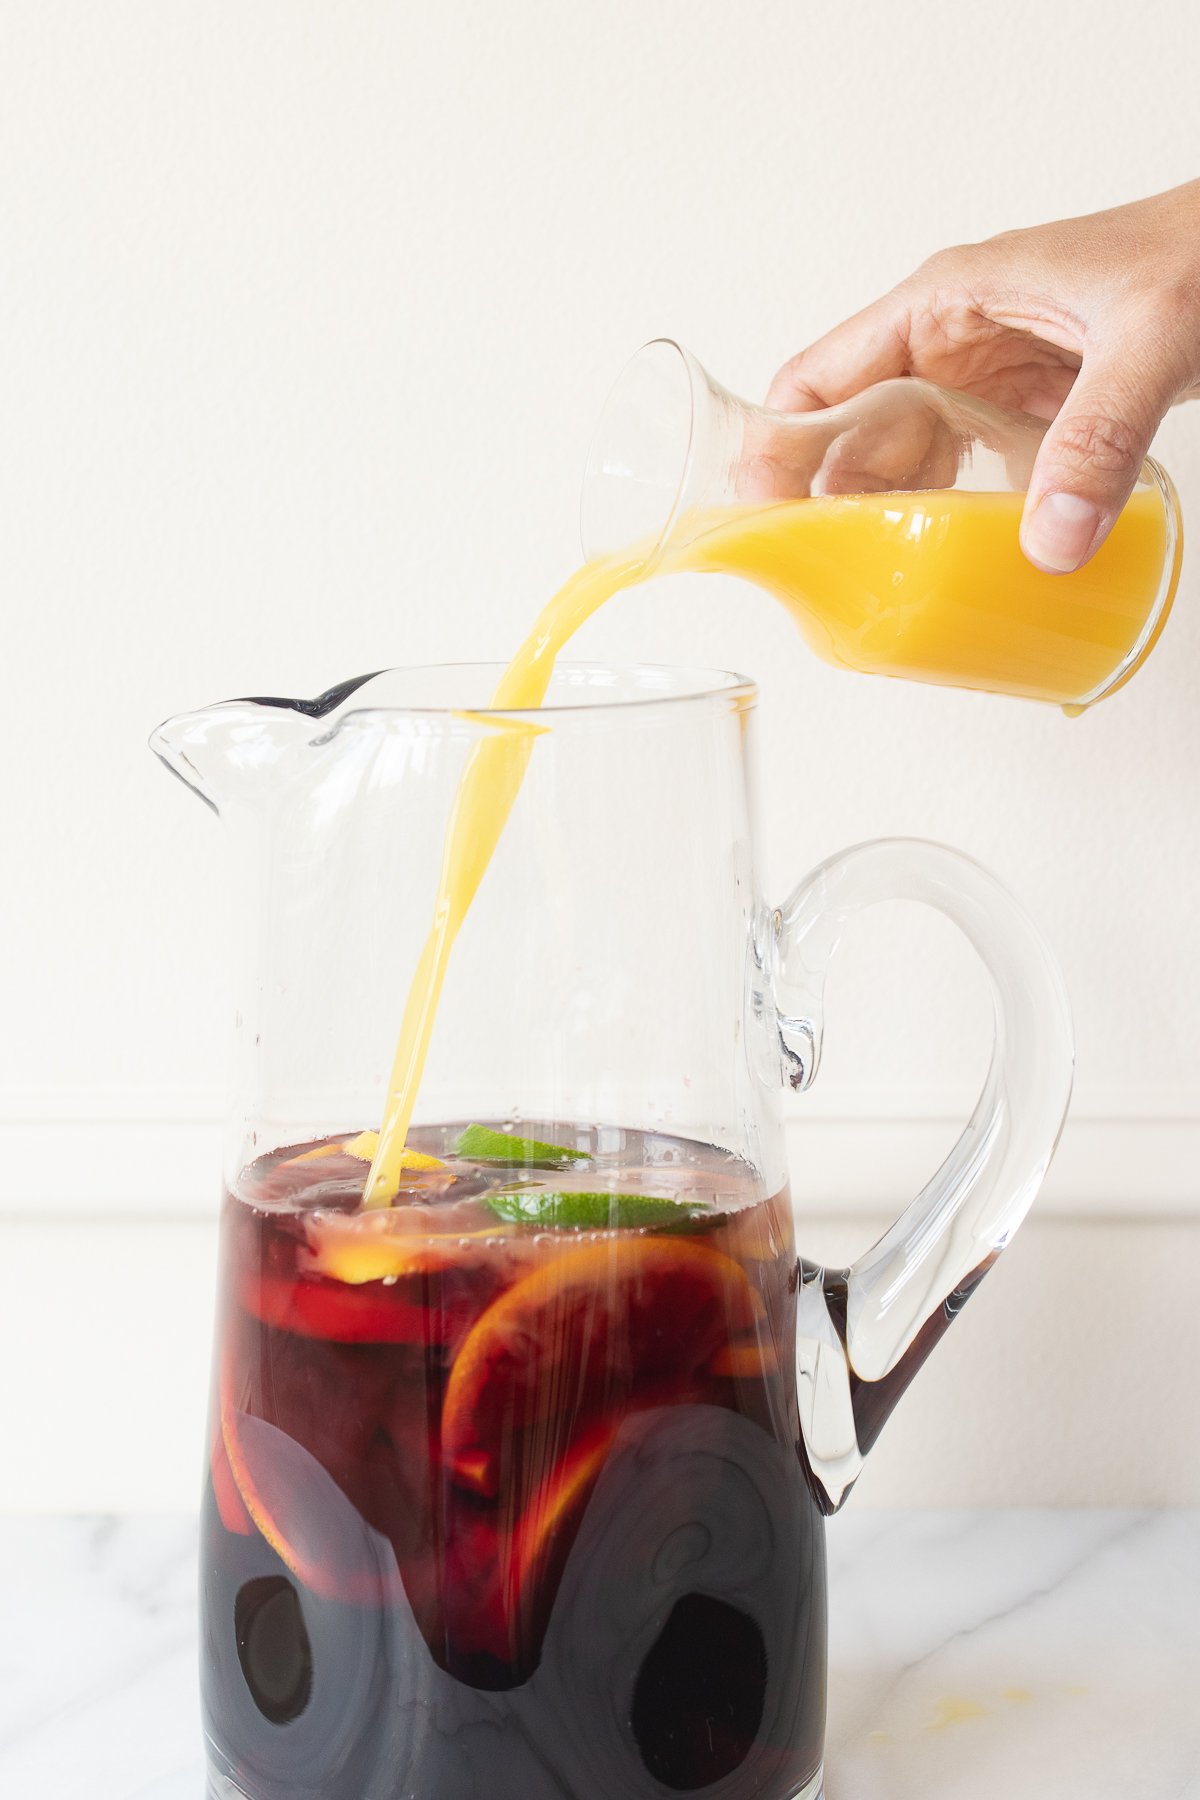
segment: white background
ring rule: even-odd
[[[1120,201],[1196,176],[1200,10],[1084,0],[827,5],[668,0],[407,4],[324,0],[5,0],[0,22],[0,623],[4,670],[0,815],[7,855],[0,954],[0,1343],[5,1424],[0,1506],[188,1506],[199,1463],[225,1035],[233,1003],[224,975],[227,910],[238,898],[216,826],[142,747],[158,717],[234,693],[307,693],[380,664],[505,655],[576,556],[577,471],[608,382],[643,338],[672,333],[734,389],[758,397],[782,359],[943,244]],[[1200,564],[1189,558],[1173,624],[1134,685],[1078,723],[1034,706],[849,677],[817,664],[764,596],[710,576],[622,596],[579,639],[582,655],[734,665],[762,678],[763,823],[774,890],[841,844],[888,832],[940,837],[982,858],[1022,896],[1061,953],[1080,1040],[1078,1104],[1040,1212],[912,1396],[863,1479],[864,1500],[1200,1500],[1193,1372],[1200,1357],[1200,961],[1197,954]],[[809,1250],[854,1248],[933,1165],[986,1059],[979,976],[948,930],[898,909],[861,924],[831,985],[829,1059],[797,1135]],[[1171,418],[1157,445],[1200,531],[1200,411]]]

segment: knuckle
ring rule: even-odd
[[[1197,364],[1198,339],[1200,335],[1200,282],[1186,279],[1165,284],[1126,311],[1125,320],[1131,356],[1136,358],[1141,376],[1157,377],[1154,386],[1182,385]]]
[[[924,259],[910,279],[920,283],[950,284],[963,277],[971,262],[975,246],[964,244],[947,246],[939,249]]]
[[[1200,274],[1188,269],[1167,279],[1157,290],[1155,310],[1158,318],[1170,326],[1181,326],[1195,321],[1200,315]]]
[[[1143,454],[1139,434],[1126,422],[1102,411],[1063,422],[1056,447],[1061,458],[1079,470],[1123,478],[1135,475],[1140,468]]]
[[[819,407],[825,404],[811,378],[811,358],[807,349],[792,356],[783,366],[773,385],[776,389],[785,391],[790,400],[800,402],[811,407]]]
[[[931,274],[948,283],[960,282],[970,284],[1004,266],[1016,249],[1021,233],[1008,232],[977,241],[966,241],[941,248],[925,260],[919,272],[924,275]]]

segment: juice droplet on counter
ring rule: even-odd
[[[928,1733],[940,1733],[976,1719],[990,1717],[990,1710],[971,1698],[958,1696],[945,1696],[936,1701],[934,1718],[925,1728]]]

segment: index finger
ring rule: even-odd
[[[768,408],[788,412],[803,412],[836,405],[877,382],[909,373],[909,311],[894,293],[885,296],[842,323],[783,365],[772,382],[765,401]]]

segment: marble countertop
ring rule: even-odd
[[[852,1508],[829,1527],[832,1624],[827,1800],[1186,1800],[1200,1800],[1200,1512],[854,1512]],[[203,1800],[196,1699],[195,1523],[177,1518],[6,1519],[0,1532],[0,1795],[48,1800]]]

